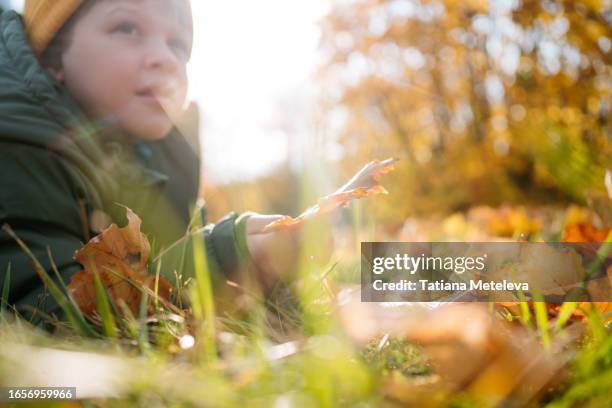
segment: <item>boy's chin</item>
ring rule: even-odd
[[[149,123],[131,123],[125,124],[121,127],[128,136],[128,142],[133,143],[144,141],[155,141],[163,139],[169,134],[173,127],[173,123],[168,120],[163,123],[147,122]]]

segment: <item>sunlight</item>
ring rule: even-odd
[[[268,0],[258,1],[237,0],[228,2],[192,1],[195,25],[194,53],[189,69],[191,83],[190,96],[199,103],[202,114],[201,130],[206,180],[215,182],[257,177],[287,159],[289,134],[280,127],[276,110],[283,101],[299,98],[302,93],[311,91],[310,75],[316,67],[319,32],[316,22],[326,11],[328,0],[298,1]]]

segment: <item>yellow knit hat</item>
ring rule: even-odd
[[[79,7],[84,0],[26,0],[23,13],[24,22],[31,46],[35,55],[40,56],[53,38],[60,29]]]

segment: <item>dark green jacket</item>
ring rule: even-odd
[[[143,219],[142,228],[156,248],[167,247],[186,233],[198,189],[200,165],[196,131],[191,143],[176,128],[163,140],[132,145],[123,144],[106,130],[104,124],[92,124],[85,117],[69,93],[44,70],[33,55],[26,38],[20,16],[13,11],[0,12],[0,225],[8,223],[45,267],[50,270],[48,247],[66,283],[72,274],[83,269],[73,259],[73,253],[98,232],[91,220],[104,213],[123,226],[125,210],[116,204],[128,206]],[[217,280],[235,273],[249,261],[244,235],[245,216],[232,213],[215,225],[208,225],[205,234],[209,267]],[[4,277],[7,265],[11,264],[11,302],[19,307],[35,305],[44,287],[26,256],[8,234],[0,230],[0,277]],[[169,251],[162,264],[162,271],[172,283],[175,269],[186,278],[193,275],[190,250],[182,257],[183,247],[177,246],[175,250]],[[185,265],[178,264],[181,259],[188,261]]]

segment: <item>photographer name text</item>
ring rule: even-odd
[[[431,281],[424,279],[416,281],[403,280],[396,282],[385,282],[381,280],[377,280],[373,281],[372,286],[375,291],[465,291],[469,290],[490,291],[529,291],[529,285],[527,282],[495,281],[471,280],[467,282],[453,282],[442,280]]]

